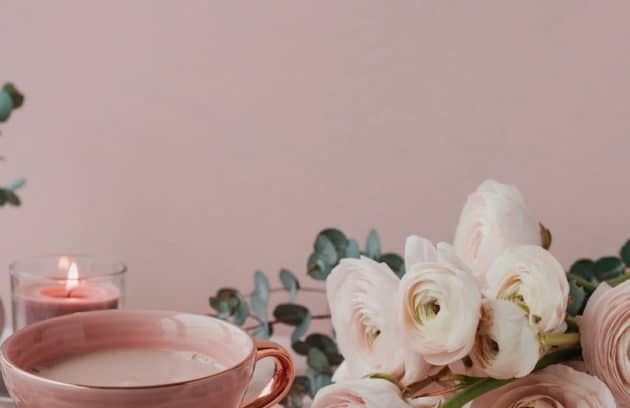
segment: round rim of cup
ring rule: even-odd
[[[61,387],[77,390],[141,390],[174,387],[192,383],[204,381],[224,374],[235,369],[239,368],[255,357],[256,351],[256,341],[251,335],[239,327],[218,318],[201,314],[198,314],[165,310],[139,309],[141,310],[103,310],[75,313],[68,315],[57,317],[34,323],[12,334],[4,341],[0,347],[0,358],[1,362],[24,376],[33,380]],[[75,318],[78,315],[92,314],[127,313],[150,314],[158,314],[162,315],[169,314],[200,316],[217,321],[233,330],[241,333],[249,338],[251,345],[251,350],[242,360],[218,372],[202,377],[193,378],[189,380],[163,384],[132,386],[101,386],[67,383],[42,377],[21,368],[14,364],[6,355],[6,348],[10,341],[15,341],[16,336],[35,328],[48,324],[52,321],[56,321]]]
[[[9,264],[9,272],[10,276],[18,278],[23,277],[33,278],[38,280],[56,282],[65,277],[62,276],[58,277],[48,276],[36,273],[18,270],[18,265],[25,262],[32,261],[57,259],[64,256],[70,258],[88,260],[104,260],[111,261],[113,265],[117,266],[115,271],[106,273],[90,274],[81,275],[81,279],[86,281],[102,279],[125,275],[128,270],[127,265],[114,256],[100,255],[76,254],[68,254],[61,254],[39,255],[29,256],[17,259],[13,261]]]

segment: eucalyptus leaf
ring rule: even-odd
[[[256,271],[254,275],[255,286],[254,293],[266,304],[268,300],[269,292],[269,282],[267,278],[264,273],[260,271]]]
[[[319,253],[315,252],[310,255],[310,256],[307,262],[307,267],[308,273],[310,277],[316,280],[326,280],[332,269],[332,265],[328,263],[321,257]]]
[[[304,375],[300,376],[296,376],[290,390],[286,397],[281,401],[281,405],[286,408],[303,408],[303,402],[305,396],[310,395],[310,381],[308,377]]]
[[[345,258],[354,258],[358,259],[361,255],[359,246],[357,242],[353,239],[349,239],[347,245],[345,254]]]
[[[338,348],[334,340],[330,337],[326,335],[319,333],[315,333],[308,335],[304,342],[310,347],[317,348],[327,354],[338,353]]]
[[[595,275],[595,264],[593,260],[587,259],[581,259],[575,262],[574,262],[570,269],[570,274],[577,276],[586,280],[592,283],[597,283],[598,281]]]
[[[222,319],[226,319],[230,314],[230,308],[227,301],[222,299],[218,297],[211,297],[209,300],[210,306],[218,313],[218,317]]]
[[[242,326],[248,318],[250,313],[248,304],[246,300],[242,298],[239,298],[239,304],[234,313],[234,323],[239,326]]]
[[[308,353],[307,358],[307,363],[308,367],[312,368],[316,372],[322,374],[332,374],[332,369],[327,357],[322,351],[316,348],[311,348]]]
[[[283,286],[289,293],[289,300],[291,303],[294,302],[299,288],[299,282],[293,273],[286,269],[281,269],[279,273],[279,278]]]
[[[272,334],[272,326],[267,323],[262,323],[257,326],[252,334],[255,338],[263,340],[266,340],[270,338]]]
[[[586,294],[583,288],[577,285],[573,281],[569,281],[569,286],[570,290],[569,295],[569,301],[567,310],[570,315],[575,316],[579,314],[582,310],[586,300]]]
[[[393,253],[389,253],[381,255],[379,261],[387,264],[394,272],[398,277],[402,277],[405,273],[405,264],[403,258],[397,254]]]
[[[12,205],[18,207],[21,205],[21,200],[13,191],[9,191],[7,194],[7,202]]]
[[[626,266],[630,267],[630,240],[628,240],[622,248],[621,247],[620,254],[621,258],[626,265]]]
[[[4,85],[2,91],[10,97],[12,104],[13,109],[18,109],[23,105],[24,101],[24,96],[12,83],[8,83]]]
[[[304,320],[310,314],[308,309],[301,305],[288,303],[286,304],[280,304],[276,306],[273,312],[275,318],[279,321],[286,324],[293,326],[299,326]]]
[[[320,373],[312,369],[307,369],[306,374],[309,380],[310,386],[310,394],[311,398],[314,398],[318,391],[332,383],[332,377],[330,373]]]
[[[267,302],[260,298],[259,294],[253,294],[250,299],[250,303],[251,309],[254,315],[262,322],[266,324],[268,322],[267,311]]]
[[[6,189],[8,190],[15,191],[23,187],[26,183],[26,179],[24,178],[20,178],[12,181],[8,184],[7,183]]]
[[[319,235],[315,242],[315,252],[318,253],[325,262],[330,265],[334,265],[338,260],[338,255],[334,245],[329,238],[324,235]]]
[[[306,315],[302,321],[295,329],[291,335],[291,344],[297,343],[300,339],[308,330],[312,321],[312,317],[308,310]]]
[[[623,263],[620,258],[610,256],[608,257],[603,257],[597,260],[594,265],[594,271],[596,278],[600,281],[602,281],[616,278],[617,277],[624,273],[625,267]]]
[[[373,229],[369,233],[366,242],[366,246],[365,255],[373,259],[377,259],[380,258],[381,253],[380,240],[377,231]]]
[[[3,91],[0,91],[0,122],[4,122],[4,121],[8,120],[11,115],[13,108],[13,103],[9,94]]]
[[[345,254],[347,245],[348,245],[348,240],[345,234],[341,231],[337,229],[333,228],[327,228],[319,233],[319,235],[322,235],[329,239],[332,244],[334,245],[338,258],[341,258]]]
[[[8,199],[8,190],[0,189],[0,206],[1,206],[5,205]]]

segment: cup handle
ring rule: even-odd
[[[264,393],[253,400],[246,402],[243,408],[265,408],[270,407],[282,400],[285,397],[294,381],[295,373],[294,363],[286,350],[276,343],[268,341],[255,341],[255,347],[257,348],[256,355],[256,361],[269,357],[273,357],[276,361],[274,374],[270,382],[265,388]]]

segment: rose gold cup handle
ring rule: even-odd
[[[276,360],[275,371],[270,383],[265,389],[269,389],[265,393],[260,395],[252,401],[246,402],[243,408],[265,408],[270,407],[282,400],[285,397],[293,383],[295,375],[295,369],[293,361],[287,351],[278,344],[268,341],[256,341],[255,346],[257,348],[256,357],[256,362],[264,358],[271,357]]]

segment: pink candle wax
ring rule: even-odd
[[[120,290],[111,284],[104,284],[94,285],[83,281],[79,285],[69,290],[62,286],[48,286],[40,284],[27,285],[16,288],[13,303],[14,316],[17,327],[24,327],[29,324],[43,320],[72,313],[96,310],[113,309],[119,308]]]

